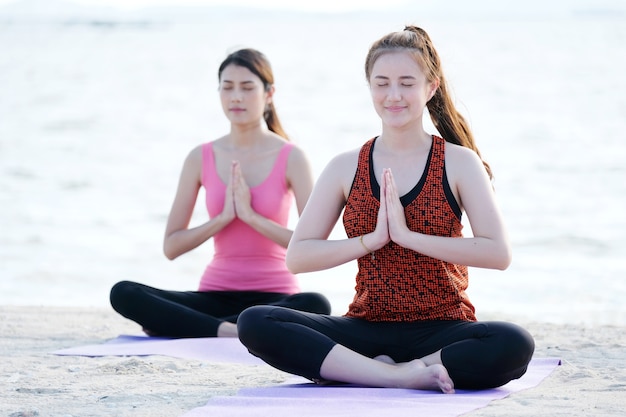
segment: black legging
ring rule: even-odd
[[[311,379],[321,379],[320,370],[322,363],[332,348],[338,343],[370,358],[386,354],[397,362],[405,362],[423,357],[440,350],[442,361],[456,387],[460,389],[481,389],[497,387],[522,376],[525,372],[534,352],[534,340],[527,331],[511,323],[494,322],[440,321],[408,322],[371,322],[354,318],[312,314],[271,306],[250,307],[240,314],[237,327],[240,339],[250,352],[276,368]]]
[[[211,291],[207,292],[189,291],[184,292],[162,290],[131,281],[121,281],[114,285],[110,293],[110,301],[113,308],[123,316],[138,323],[152,335],[171,337],[215,337],[220,324],[225,321],[236,323],[240,313],[250,306],[263,305],[281,306],[304,311],[330,315],[331,307],[326,297],[318,293],[298,293],[293,295],[250,291]]]

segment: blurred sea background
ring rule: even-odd
[[[0,2],[0,305],[108,306],[109,288],[120,279],[132,280],[167,289],[194,290],[212,252],[212,241],[172,262],[162,254],[162,236],[183,160],[193,146],[219,137],[229,130],[217,94],[217,67],[229,51],[247,45],[267,54],[276,75],[276,107],[290,137],[310,155],[316,177],[335,154],[357,147],[381,130],[371,103],[363,69],[365,55],[374,39],[412,23],[427,29],[437,47],[460,111],[469,119],[482,153],[495,172],[495,188],[513,243],[514,261],[506,272],[471,268],[469,295],[477,308],[478,317],[508,317],[556,323],[626,325],[626,149],[626,3],[619,1],[407,1],[392,0],[376,6],[322,10],[323,2],[249,6],[160,6],[120,9],[52,0]],[[352,297],[356,264],[352,263],[331,270],[299,275],[303,290],[322,291],[331,298],[334,314],[344,314]],[[192,224],[206,221],[206,212],[199,203]],[[332,235],[342,237],[340,227]]]

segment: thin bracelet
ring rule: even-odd
[[[370,254],[371,254],[373,260],[374,258],[375,260],[375,256],[374,251],[370,250],[365,244],[363,240],[364,235],[361,235],[359,238],[359,240],[364,249]]]

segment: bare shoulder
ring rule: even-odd
[[[345,195],[349,192],[356,173],[360,148],[339,154],[331,159],[321,174],[320,178],[329,183],[333,183],[341,186]]]
[[[200,144],[191,149],[190,153],[189,151],[189,156],[196,157],[201,155],[203,150],[204,144]]]
[[[293,145],[290,150],[287,159],[287,169],[286,174],[288,183],[293,187],[297,187],[298,184],[306,184],[309,193],[313,183],[312,169],[308,158],[306,154],[302,149],[295,145]]]
[[[360,149],[354,149],[337,155],[331,159],[327,166],[325,170],[331,171],[337,174],[345,175],[354,176],[357,166],[359,153]]]
[[[293,163],[293,164],[308,163],[308,158],[304,150],[297,145],[292,143],[292,147],[290,151],[289,150],[289,155],[288,160],[290,164]]]
[[[199,168],[202,164],[203,145],[198,145],[192,149],[188,154],[186,158],[184,163],[185,167],[192,168]]]
[[[478,168],[483,169],[483,165],[481,159],[475,151],[466,147],[446,142],[445,148],[446,172],[450,174],[466,175],[470,173],[475,172]]]
[[[445,169],[448,181],[457,199],[461,205],[467,209],[467,205],[473,196],[488,195],[492,190],[489,176],[481,159],[476,152],[468,148],[454,144],[446,143]]]
[[[464,160],[467,158],[477,158],[477,154],[471,149],[464,146],[459,145],[448,142],[446,142],[445,145],[446,158],[450,157],[456,160]]]
[[[276,151],[282,149],[286,145],[292,143],[295,148],[295,144],[273,132],[269,131],[264,134],[262,141],[264,149],[269,151],[271,150]]]

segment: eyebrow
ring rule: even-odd
[[[400,76],[399,78],[403,80],[406,79],[415,80],[416,78],[416,77],[406,75],[408,76]],[[381,79],[386,80],[390,79],[389,77],[381,75],[378,75],[373,78],[377,79]]]
[[[251,80],[248,80],[240,82],[240,84],[252,84],[255,82]],[[222,80],[223,83],[235,83],[234,81],[223,79],[225,80]]]

